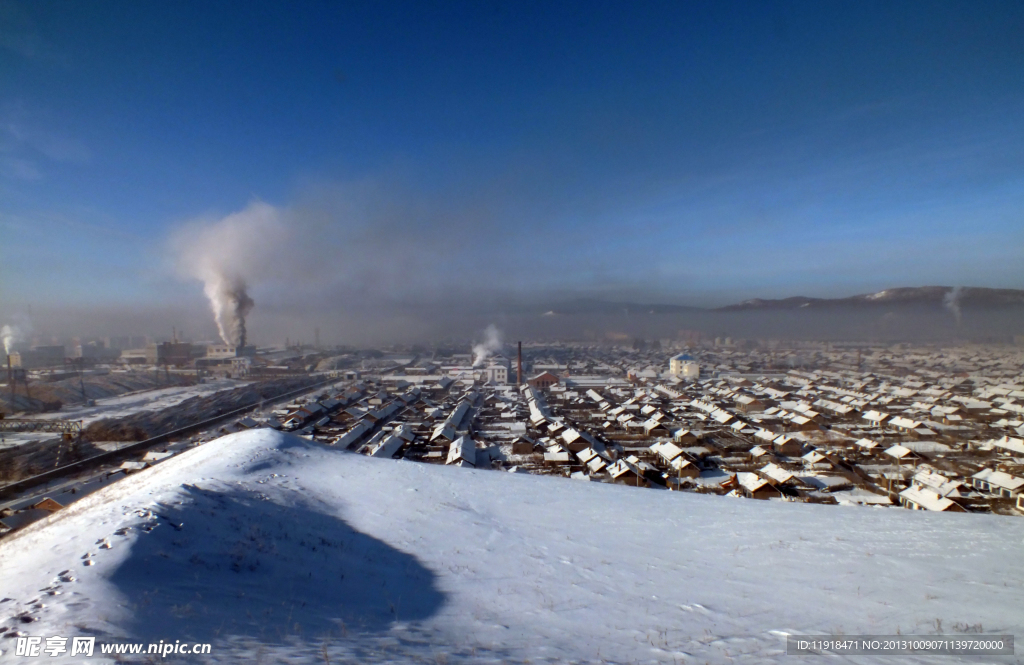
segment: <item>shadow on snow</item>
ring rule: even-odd
[[[388,630],[395,621],[419,621],[436,613],[445,600],[435,584],[435,576],[413,556],[350,527],[344,520],[305,507],[280,505],[255,494],[217,492],[186,485],[186,498],[178,505],[157,507],[152,531],[139,533],[128,559],[110,577],[128,601],[131,612],[130,625],[123,626],[141,640],[155,642],[163,639],[202,642],[237,636],[272,643]]]

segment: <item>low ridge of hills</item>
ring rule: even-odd
[[[815,298],[800,296],[778,299],[754,299],[716,309],[719,311],[732,311],[778,309],[827,308],[850,306],[862,307],[931,305],[950,307],[980,307],[995,308],[1024,306],[1024,290],[974,287],[924,286],[894,288],[868,294],[863,294],[842,298]]]

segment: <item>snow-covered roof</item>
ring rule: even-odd
[[[670,462],[683,453],[682,449],[674,444],[669,442],[662,442],[651,445],[650,449],[667,461]]]
[[[755,492],[766,485],[767,481],[760,477],[756,474],[748,472],[740,472],[736,474],[737,482],[746,489],[751,492]]]
[[[888,421],[889,425],[903,429],[912,430],[920,427],[923,425],[918,421],[900,416],[897,416]]]
[[[901,445],[897,444],[885,450],[885,454],[897,459],[901,459],[913,454],[913,451]]]
[[[774,463],[770,463],[760,469],[759,472],[761,475],[770,479],[777,483],[785,483],[792,479],[793,475],[788,471],[779,466]]]
[[[946,510],[955,505],[955,502],[948,498],[940,496],[935,490],[929,488],[918,486],[913,486],[900,492],[900,497],[917,505],[926,510],[941,512]]]
[[[1005,436],[1000,439],[995,440],[992,442],[994,446],[1018,453],[1024,454],[1024,439],[1020,439],[1008,436]]]
[[[446,464],[454,464],[461,461],[467,464],[476,466],[476,455],[475,442],[468,437],[462,436],[453,441],[450,446]]]
[[[868,420],[872,422],[881,422],[888,418],[889,414],[873,410],[862,413],[862,419]]]
[[[825,456],[816,451],[811,451],[807,453],[801,458],[808,464],[815,464],[821,461],[826,459]]]
[[[959,496],[959,492],[960,482],[928,469],[920,469],[914,475],[913,480],[915,483],[933,490],[942,497],[955,496]]]
[[[1012,475],[1004,472],[986,468],[973,475],[972,478],[983,481],[995,486],[1015,492],[1019,491],[1024,485],[1024,479]]]

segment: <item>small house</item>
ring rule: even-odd
[[[900,492],[900,505],[913,510],[926,510],[938,512],[965,512],[964,508],[948,497],[943,497],[932,489],[917,485],[915,485]]]
[[[756,474],[747,472],[741,472],[734,475],[736,489],[748,498],[763,500],[781,496],[781,492],[762,478]]]
[[[991,495],[1009,498],[1014,498],[1020,495],[1024,486],[1024,480],[1001,471],[985,468],[972,476],[970,480],[971,485],[977,490]]]
[[[474,468],[476,464],[476,445],[474,441],[465,435],[454,440],[450,446],[446,464]]]
[[[803,451],[803,447],[799,440],[788,435],[781,435],[771,442],[773,449],[776,454],[791,457],[797,457],[801,455]]]
[[[513,440],[511,446],[511,454],[518,455],[530,454],[534,452],[535,442],[529,438],[524,436],[520,436]]]

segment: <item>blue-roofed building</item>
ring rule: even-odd
[[[681,378],[689,380],[696,380],[699,376],[699,364],[688,354],[683,353],[675,356],[670,359],[670,373]]]

